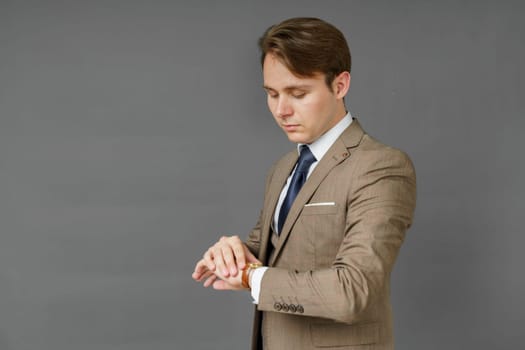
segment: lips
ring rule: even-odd
[[[288,124],[284,125],[283,123],[282,127],[284,130],[289,131],[294,131],[300,126],[297,124]]]

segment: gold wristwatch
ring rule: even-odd
[[[243,269],[242,274],[242,285],[244,288],[251,289],[251,287],[249,282],[249,278],[252,271],[263,266],[262,265],[261,263],[248,263],[246,267]]]

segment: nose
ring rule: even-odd
[[[293,114],[293,110],[289,101],[287,97],[281,95],[278,100],[276,108],[276,115],[280,118],[285,118],[292,115]]]

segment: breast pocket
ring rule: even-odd
[[[301,215],[322,215],[335,214],[338,212],[339,206],[335,203],[331,203],[327,202],[325,203],[312,203],[306,204],[303,208]]]

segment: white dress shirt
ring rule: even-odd
[[[342,120],[341,120],[333,127],[308,146],[310,150],[317,160],[310,166],[307,176],[307,179],[315,168],[318,163],[337,139],[352,122],[352,118],[349,111]],[[254,270],[250,278],[251,294],[255,304],[258,304],[259,297],[262,278],[268,267],[262,267]],[[278,222],[278,218],[282,204],[285,198],[290,183],[294,173],[295,173],[295,167],[288,178],[281,192],[274,214],[273,227],[274,231],[277,232]],[[304,144],[297,144],[298,153],[300,153],[300,147]]]

